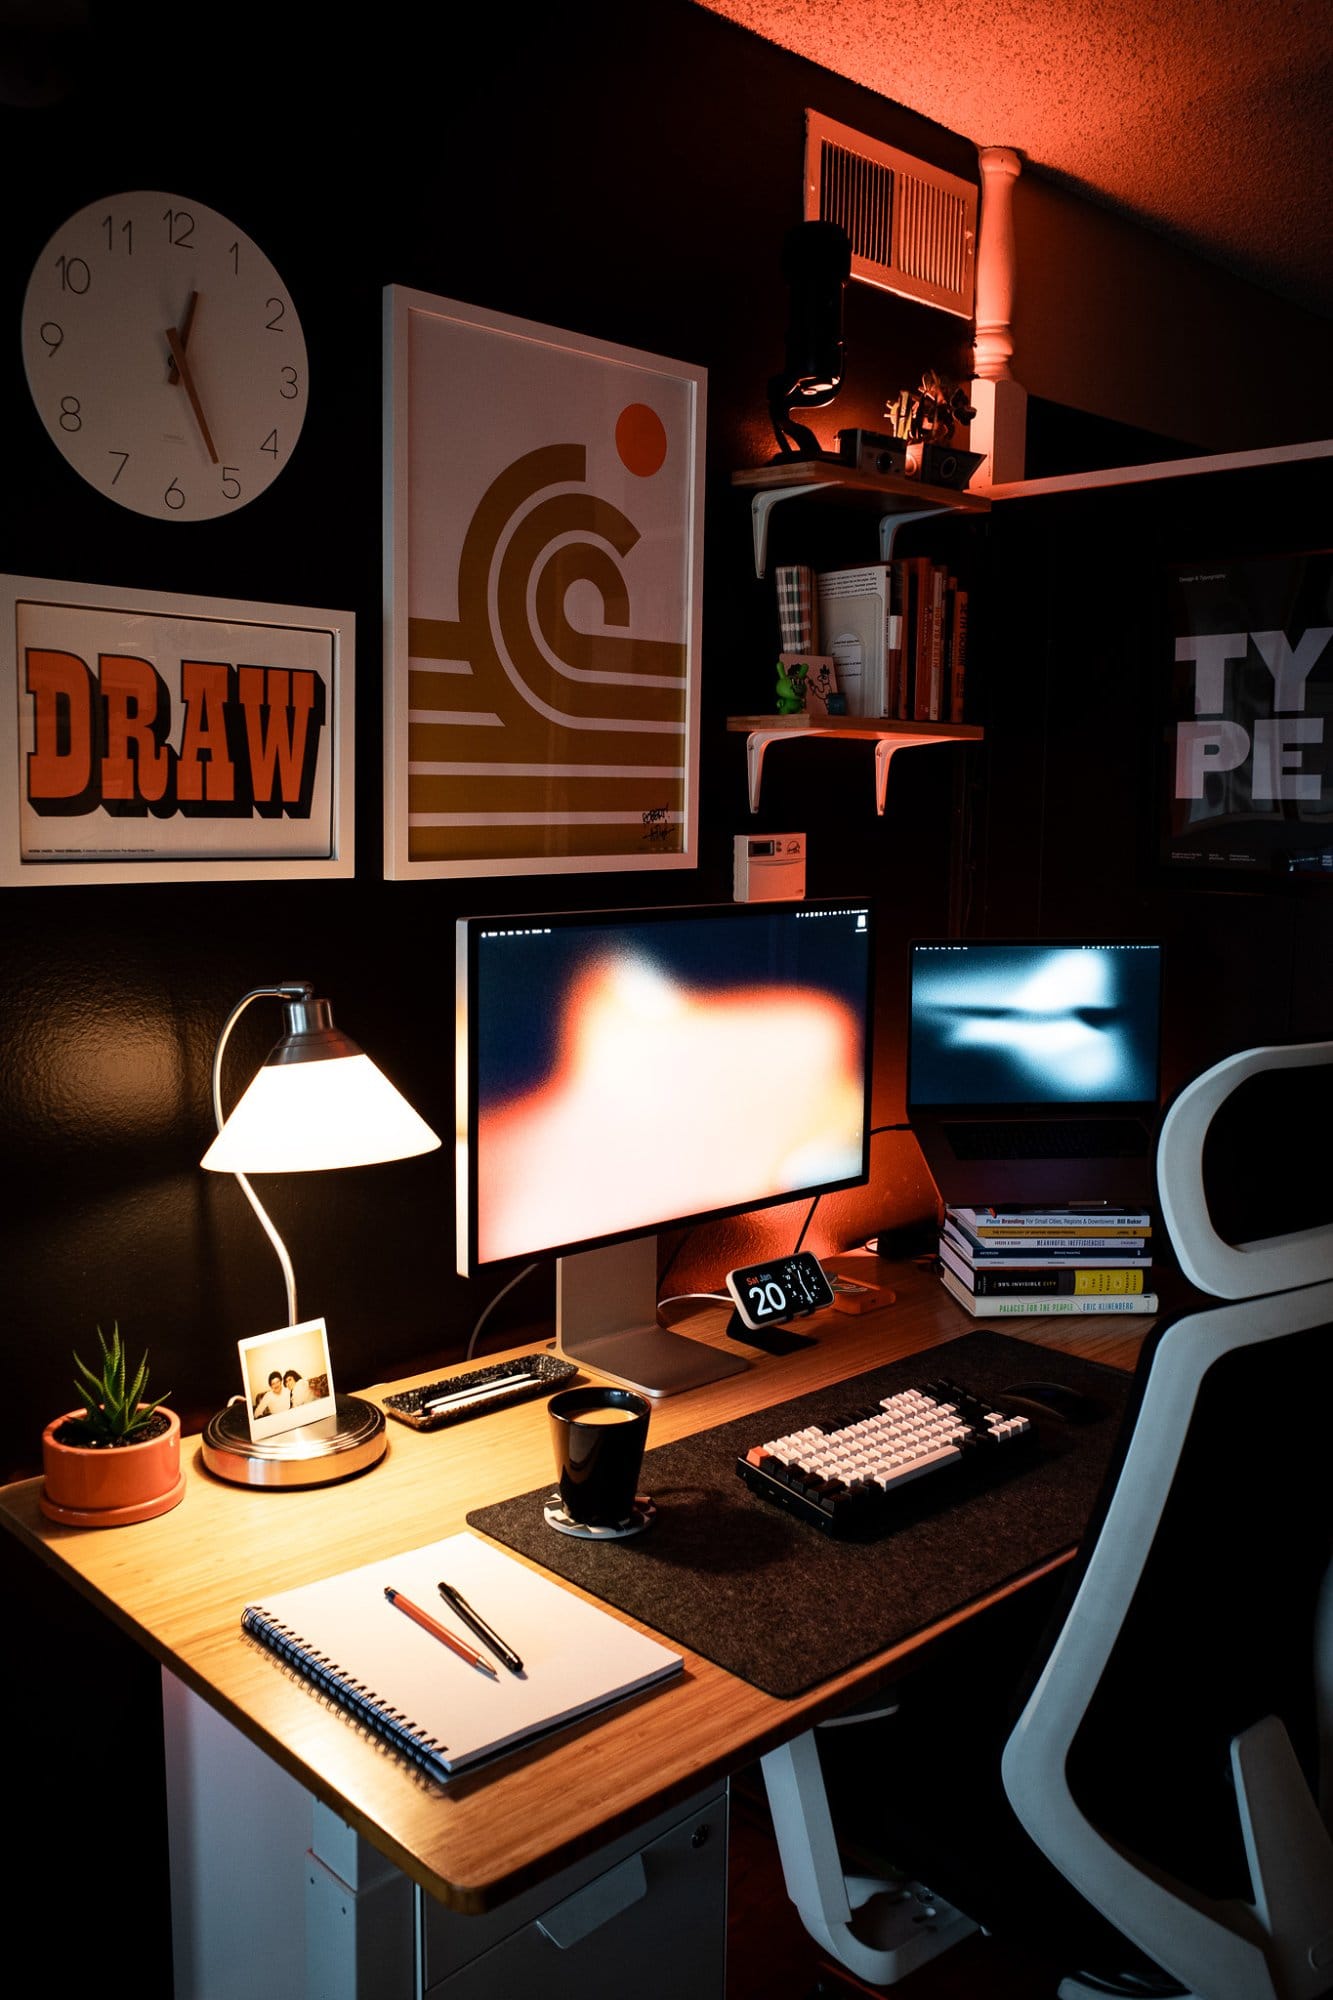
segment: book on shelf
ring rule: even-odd
[[[1118,1266],[1057,1263],[1017,1263],[1001,1268],[973,1264],[942,1235],[939,1246],[940,1260],[973,1294],[986,1297],[1019,1294],[1054,1296],[1102,1296],[1139,1294],[1146,1289],[1145,1265],[1123,1263]]]
[[[466,1532],[265,1596],[242,1611],[242,1628],[319,1693],[439,1782],[672,1677],[683,1669],[682,1656],[499,1548]],[[489,1660],[490,1653],[449,1609],[437,1586],[449,1582],[523,1663],[516,1673],[495,1660],[493,1674],[472,1665],[385,1596],[391,1588]]]
[[[1152,1291],[1135,1294],[1081,1296],[1038,1294],[1013,1294],[996,1297],[979,1296],[970,1291],[948,1268],[941,1268],[940,1277],[945,1289],[973,1316],[982,1318],[1048,1314],[1052,1315],[1154,1313],[1159,1309],[1158,1297]]]
[[[833,657],[850,714],[906,721],[962,721],[966,656],[967,594],[947,567],[922,554],[860,567],[822,571],[816,577],[819,652]]]
[[[953,723],[963,723],[965,711],[968,608],[968,591],[950,578],[948,668],[949,698],[947,719]]]
[[[1119,1239],[1099,1242],[1077,1241],[1072,1246],[1062,1239],[1058,1247],[1039,1249],[1028,1239],[1007,1247],[971,1238],[955,1223],[946,1219],[940,1233],[940,1240],[949,1244],[959,1257],[978,1268],[997,1269],[1030,1267],[1035,1263],[1052,1268],[1109,1265],[1130,1269],[1149,1267],[1151,1255],[1146,1239]]]
[[[880,563],[819,572],[815,579],[818,620],[819,651],[834,658],[840,691],[846,696],[848,714],[877,718],[887,715],[888,659],[900,636],[896,626],[890,564]]]

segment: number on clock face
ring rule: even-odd
[[[783,1314],[788,1308],[787,1293],[774,1281],[770,1279],[762,1284],[750,1284],[747,1289],[753,1315],[756,1319]]]
[[[290,296],[269,259],[245,233],[211,207],[166,193],[138,191],[91,203],[58,228],[37,260],[25,296],[22,331],[25,368],[33,399],[53,442],[80,476],[122,506],[162,520],[203,520],[238,510],[266,489],[285,468],[299,438],[307,404],[307,356],[301,325]]]

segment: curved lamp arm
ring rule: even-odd
[[[221,1070],[224,1051],[235,1024],[248,1005],[257,998],[269,997],[288,1002],[308,1003],[313,998],[313,987],[307,982],[290,982],[279,985],[261,986],[250,991],[236,1004],[221,1031],[215,1050],[212,1069],[212,1099],[217,1132],[221,1132],[225,1123],[221,1097]],[[287,1249],[270,1218],[246,1176],[238,1170],[233,1175],[266,1233],[278,1257],[286,1286],[288,1316],[287,1325],[296,1325],[298,1317],[294,1272]]]

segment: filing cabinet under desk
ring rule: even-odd
[[[588,1995],[633,1989],[637,2000],[724,1999],[728,1806],[725,1786],[715,1786],[489,1912],[463,1915],[438,1903],[184,1685],[164,1670],[175,1989],[186,2000],[253,2000],[257,1992],[298,2000],[588,2000]]]

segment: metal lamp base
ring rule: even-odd
[[[386,1421],[381,1409],[356,1397],[336,1395],[334,1415],[258,1442],[250,1439],[244,1403],[238,1399],[212,1417],[202,1433],[201,1455],[204,1465],[217,1476],[234,1483],[256,1486],[298,1488],[335,1482],[367,1470],[381,1459],[387,1447]]]

